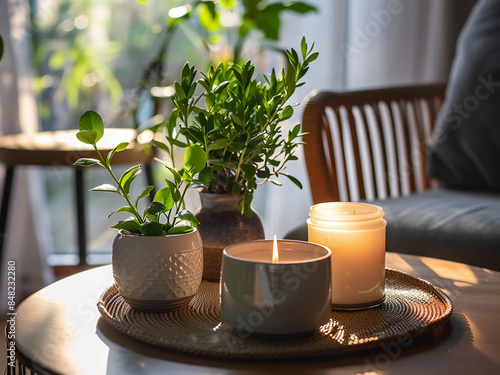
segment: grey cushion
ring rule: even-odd
[[[439,189],[416,194],[406,197],[385,200],[371,203],[380,205],[384,209],[387,222],[387,251],[433,257],[461,262],[468,264],[500,271],[500,195]],[[307,240],[307,227],[305,224],[285,236],[289,238]]]
[[[500,191],[500,0],[478,0],[458,38],[457,50],[448,82],[445,101],[436,123],[436,129],[429,147],[429,172],[431,176],[440,180],[445,187],[463,189]]]

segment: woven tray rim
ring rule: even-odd
[[[408,329],[395,330],[393,334],[383,335],[372,341],[368,340],[355,344],[341,345],[332,340],[326,340],[322,345],[312,345],[308,338],[292,338],[294,343],[285,348],[278,346],[291,340],[286,338],[281,342],[275,339],[259,336],[255,339],[243,339],[247,344],[251,342],[250,349],[238,350],[223,350],[227,345],[207,345],[206,341],[183,342],[186,332],[180,333],[175,331],[177,322],[187,315],[187,311],[195,316],[207,313],[213,324],[219,325],[219,306],[198,301],[201,312],[189,306],[183,309],[169,313],[146,313],[132,310],[119,294],[116,285],[109,286],[101,293],[97,306],[103,320],[117,330],[137,340],[167,349],[185,353],[214,358],[237,359],[268,359],[305,358],[327,356],[355,352],[381,346],[385,343],[404,339],[415,338],[444,327],[448,322],[453,310],[452,300],[442,290],[426,280],[395,269],[386,268],[386,281],[396,277],[402,278],[410,282],[409,286],[418,287],[418,291],[424,291],[434,296],[436,300],[429,308],[439,307],[442,311],[436,318],[426,322],[421,322]],[[165,341],[154,332],[150,330],[142,323],[152,323],[156,324],[164,318],[175,327],[170,333],[174,333],[179,340],[172,342],[172,339]],[[360,311],[347,311],[341,312],[332,310],[332,319],[340,314],[359,314]],[[207,281],[202,281],[206,285],[211,284],[211,288],[219,287],[219,283]],[[384,304],[391,303],[391,299],[388,295]],[[317,331],[313,337],[322,334]],[[213,331],[214,336],[221,331]],[[197,334],[199,330],[189,332]],[[136,322],[137,318],[144,321]],[[259,348],[260,344],[266,349]],[[401,323],[409,323],[402,320]],[[131,313],[132,317],[126,314]],[[374,311],[369,309],[364,311]],[[223,334],[228,334],[227,330]]]

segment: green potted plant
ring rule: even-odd
[[[298,158],[294,154],[301,142],[300,124],[295,125],[287,134],[283,134],[281,124],[292,117],[294,110],[288,102],[297,87],[302,86],[301,80],[318,55],[303,37],[299,54],[294,49],[286,50],[288,65],[279,75],[274,71],[261,82],[254,77],[255,67],[251,61],[227,66],[221,63],[216,67],[210,67],[200,80],[195,80],[198,71],[188,64],[184,65],[180,82],[175,82],[174,110],[165,128],[166,142],[155,142],[172,156],[176,147],[188,148],[194,145],[199,146],[206,155],[206,163],[199,173],[199,179],[205,186],[199,190],[203,208],[195,214],[203,223],[199,228],[204,242],[204,278],[214,280],[219,278],[222,248],[237,241],[264,238],[264,231],[259,218],[251,209],[253,193],[258,187],[268,181],[280,185],[274,178],[285,176],[300,188],[301,184],[296,178],[285,172],[287,163]]]
[[[97,144],[105,132],[104,125],[100,115],[93,111],[89,111],[81,115],[77,137],[80,141],[93,147],[98,158],[80,158],[73,164],[83,167],[98,165],[108,171],[113,180],[113,184],[105,183],[90,190],[118,194],[127,204],[112,212],[109,216],[122,212],[132,214],[128,219],[118,221],[113,227],[119,230],[113,244],[112,258],[114,279],[121,295],[133,308],[145,311],[168,311],[182,307],[189,303],[201,283],[203,261],[202,242],[200,235],[196,228],[199,222],[192,213],[184,209],[184,197],[188,188],[193,182],[193,176],[206,165],[205,153],[199,145],[191,145],[187,148],[184,160],[185,166],[178,170],[166,165],[171,177],[165,181],[165,186],[156,192],[152,201],[144,210],[140,209],[139,202],[149,196],[155,186],[147,186],[134,200],[130,194],[131,184],[141,171],[141,165],[131,166],[118,178],[112,170],[113,155],[126,149],[129,144],[125,142],[119,144],[105,156],[101,154]]]

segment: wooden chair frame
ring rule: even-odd
[[[3,255],[3,249],[7,235],[7,226],[13,182],[16,168],[24,166],[68,167],[73,169],[75,174],[75,194],[78,250],[79,266],[83,267],[87,266],[87,233],[86,228],[84,176],[83,168],[72,165],[78,158],[97,158],[97,154],[89,145],[85,145],[78,141],[76,137],[77,130],[64,130],[66,131],[40,132],[32,134],[15,134],[0,137],[0,163],[6,165],[0,212],[0,261]],[[130,143],[127,149],[115,154],[112,165],[126,165],[139,164],[143,165],[146,172],[147,181],[149,185],[154,185],[152,166],[154,155],[147,153],[142,145],[134,141],[136,134],[136,130],[124,128],[115,129],[107,128],[106,132],[100,143],[100,150],[104,157],[121,141]],[[151,201],[154,196],[154,192],[150,192]]]
[[[431,136],[437,115],[444,99],[445,84],[431,84],[345,92],[314,91],[304,100],[303,131],[308,133],[304,138],[304,151],[308,174],[314,203],[333,201],[351,201],[381,199],[400,196],[427,189],[432,185],[427,173],[427,150],[426,143]]]

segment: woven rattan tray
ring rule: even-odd
[[[386,269],[386,300],[380,305],[371,309],[352,311],[332,311],[330,322],[312,334],[299,337],[278,337],[248,336],[227,325],[220,323],[219,283],[203,281],[200,289],[189,306],[177,311],[168,313],[144,313],[131,309],[118,292],[116,286],[111,286],[103,292],[98,303],[98,308],[104,320],[118,330],[139,340],[169,349],[191,354],[221,358],[300,358],[333,355],[367,349],[380,345],[385,342],[412,338],[432,331],[443,326],[448,322],[452,309],[452,303],[446,294],[426,281],[396,270]]]

